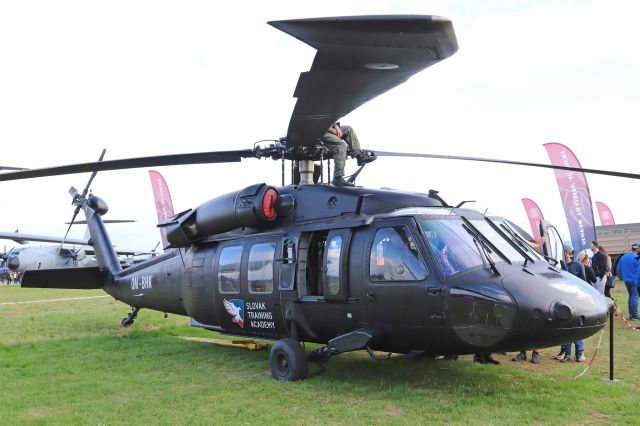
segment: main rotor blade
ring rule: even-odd
[[[298,99],[291,117],[287,134],[287,147],[310,146],[317,144],[331,124],[368,101],[402,83],[418,72],[454,54],[459,49],[451,21],[443,17],[419,15],[390,15],[386,16],[356,16],[290,20],[268,22],[274,27],[317,49],[311,70],[301,73],[294,94]]]
[[[495,163],[507,164],[534,167],[564,170],[611,176],[634,179],[640,179],[640,174],[594,169],[536,163],[507,160],[474,157],[416,153],[392,152],[380,151],[373,151],[379,157],[407,157],[422,158],[445,159],[449,159],[467,161],[471,161]]]
[[[15,171],[24,170],[29,170],[26,168],[17,167],[5,166],[0,166],[0,170],[17,170]]]
[[[220,163],[239,162],[243,158],[248,158],[255,157],[255,151],[248,149],[246,150],[224,151],[218,151],[183,154],[173,154],[157,156],[132,158],[93,162],[26,170],[22,171],[4,173],[0,173],[0,181],[5,181],[62,175],[88,172],[127,169],[162,166],[215,163]]]

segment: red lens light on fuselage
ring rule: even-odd
[[[276,203],[278,196],[277,192],[274,188],[270,188],[266,190],[262,200],[262,210],[264,217],[268,220],[274,220],[277,214],[276,209]]]

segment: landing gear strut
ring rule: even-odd
[[[369,347],[369,343],[373,337],[373,333],[365,329],[360,329],[355,331],[339,336],[329,341],[327,345],[311,352],[308,356],[308,361],[315,363],[324,371],[324,366],[330,357],[338,354],[361,349],[366,349],[369,354],[373,359],[380,360],[387,360],[392,355],[380,356],[375,354]]]
[[[127,327],[131,326],[134,322],[136,318],[139,311],[139,308],[135,307],[132,307],[132,311],[126,317],[122,319],[121,324],[123,327]]]

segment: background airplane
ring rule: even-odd
[[[14,232],[8,232],[0,231],[0,239],[12,240],[21,245],[27,244],[29,242],[45,242],[58,243],[58,245],[28,246],[24,247],[14,247],[7,251],[5,246],[4,252],[0,253],[1,265],[9,270],[21,273],[29,269],[61,268],[83,266],[90,266],[92,257],[88,255],[87,250],[82,246],[88,246],[88,239],[67,239],[66,243],[73,245],[70,247],[61,245],[62,237],[55,237]],[[82,247],[75,247],[77,245]]]
[[[7,251],[6,247],[0,255],[0,268],[5,268],[9,271],[14,271],[20,274],[27,270],[79,267],[80,266],[96,266],[94,251],[89,242],[88,236],[82,239],[66,238],[63,246],[63,238],[49,236],[0,231],[0,239],[11,240],[21,245],[33,242],[58,243],[54,245],[13,247]],[[120,257],[124,267],[140,261],[141,257],[153,255],[155,251],[144,252],[131,250],[117,249],[116,252]],[[112,220],[108,222],[114,223],[133,222],[130,220]],[[77,223],[81,224],[86,222],[82,221]]]
[[[63,238],[57,237],[0,231],[0,239],[12,240],[19,244],[24,245],[30,242],[39,242],[58,243],[58,245],[15,247],[0,253],[0,273],[5,270],[21,273],[28,270],[77,267],[82,266],[94,266],[96,263],[93,250],[90,246],[88,236],[82,239],[65,238],[64,242],[73,246],[67,247],[61,245]],[[153,192],[158,222],[163,221],[174,215],[174,211],[170,193],[165,180],[159,172],[150,170],[149,175]],[[116,250],[122,266],[127,267],[145,260],[150,256],[155,256],[158,245],[147,252],[128,250]],[[160,228],[160,235],[163,248],[168,247],[165,228]],[[132,220],[105,220],[105,223],[118,223],[133,222]],[[77,221],[76,224],[86,224],[86,221]]]

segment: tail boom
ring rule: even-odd
[[[68,289],[103,289],[103,282],[101,273],[99,267],[79,267],[75,268],[51,269],[29,270],[25,271],[21,284],[23,288],[45,288]]]

